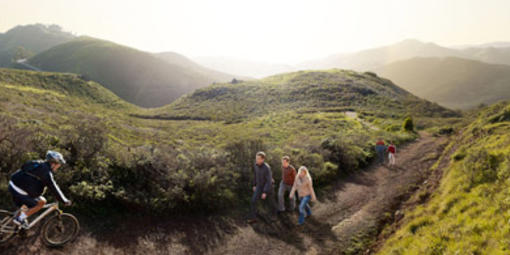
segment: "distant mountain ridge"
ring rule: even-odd
[[[230,81],[233,76],[199,67],[182,56],[174,53],[157,54],[155,55],[111,42],[90,37],[83,36],[63,44],[58,45],[27,60],[29,64],[46,71],[77,73],[88,79],[98,82],[129,102],[145,107],[157,107],[170,103],[182,95],[215,82],[223,82]]]
[[[297,65],[302,68],[313,69],[344,68],[360,71],[371,71],[393,62],[418,57],[455,57],[476,60],[494,64],[505,64],[510,65],[510,47],[505,47],[507,43],[503,43],[489,44],[461,49],[444,47],[433,43],[427,43],[412,39],[408,39],[397,43],[386,46],[364,50],[355,53],[335,54],[322,59],[318,59],[305,62]],[[493,47],[497,45],[500,47]]]
[[[403,88],[416,95],[448,107],[458,109],[467,109],[475,107],[481,104],[491,104],[501,100],[510,99],[510,65],[489,64],[478,61],[452,57],[445,58],[415,58],[394,62],[376,69],[378,75],[388,78]]]

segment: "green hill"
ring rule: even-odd
[[[81,37],[75,40],[56,46],[29,59],[29,64],[46,71],[80,73],[84,78],[96,81],[103,85],[125,100],[143,107],[154,107],[168,104],[184,94],[214,82],[221,77],[213,76],[203,72],[197,72],[186,67],[170,63],[151,54],[110,42],[88,37]]]
[[[450,111],[415,97],[385,80],[366,74],[335,70],[324,72],[300,72],[271,77],[264,80],[233,84],[214,85],[185,97],[171,106],[172,111],[184,113],[198,109],[196,116],[216,116],[220,119],[236,118],[234,122],[180,119],[160,119],[140,118],[135,116],[153,117],[154,112],[169,109],[143,109],[125,102],[95,82],[86,81],[80,75],[0,69],[0,205],[5,208],[12,204],[5,185],[11,173],[24,161],[41,157],[48,148],[63,152],[69,163],[56,177],[64,190],[77,203],[74,209],[88,215],[143,212],[153,214],[240,208],[244,208],[250,190],[246,184],[253,177],[250,169],[255,151],[263,150],[268,153],[268,161],[276,167],[283,155],[289,154],[296,164],[306,165],[310,168],[319,191],[344,174],[358,170],[367,165],[374,157],[373,147],[375,138],[381,136],[400,144],[415,139],[417,133],[402,131],[402,123],[409,113],[398,99],[414,104],[414,119],[418,124],[422,119],[440,121],[445,119],[426,117],[430,115],[456,115]],[[242,111],[221,117],[217,111],[226,103],[235,103]],[[243,94],[229,96],[226,92],[236,88]],[[343,87],[337,84],[345,78],[352,81]],[[357,111],[357,118],[343,111]],[[280,177],[279,169],[275,168],[275,179]],[[311,97],[305,100],[301,93],[307,93]]]
[[[404,212],[405,216],[399,224],[400,228],[385,244],[379,254],[509,254],[508,237],[510,233],[510,212],[510,181],[510,104],[506,101],[481,110],[472,122],[461,129],[459,137],[453,140],[442,157],[448,157],[447,151],[453,151],[449,165],[443,172],[443,177],[439,187],[432,195],[429,201],[409,211]],[[419,201],[422,194],[417,194],[410,202]]]
[[[164,118],[199,119],[237,121],[247,118],[264,115],[273,112],[294,110],[305,111],[326,111],[364,110],[376,112],[388,116],[401,116],[407,114],[419,116],[455,116],[452,111],[418,98],[398,87],[388,80],[380,78],[372,73],[358,73],[351,71],[337,70],[333,69],[328,71],[303,71],[278,75],[259,80],[242,82],[235,84],[218,84],[197,90],[192,93],[181,98],[172,104],[154,111],[155,117]]]
[[[49,25],[35,24],[33,25],[17,26],[9,30],[5,33],[0,33],[0,67],[7,67],[11,66],[12,62],[18,59],[22,59],[27,58],[57,45],[71,40],[76,37],[70,33],[63,31],[58,25]]]
[[[390,79],[407,90],[416,95],[448,107],[458,109],[467,109],[475,107],[481,104],[491,104],[503,99],[510,99],[510,66],[502,65],[489,64],[477,61],[450,57],[448,58],[415,58],[407,60],[395,62],[384,66],[376,70],[379,75]]]

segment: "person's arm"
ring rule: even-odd
[[[256,178],[257,178],[256,171],[256,166],[254,166],[253,169],[254,177],[252,183],[253,190],[255,193],[257,183]]]
[[[57,200],[63,203],[67,204],[70,202],[65,196],[55,181],[53,175],[51,171],[50,170],[45,178],[46,186],[50,189]]]
[[[297,178],[297,176],[294,178],[294,182],[289,195],[289,198],[293,199],[296,191],[296,185],[298,176]]]
[[[313,184],[312,180],[309,181],[309,185],[311,196],[311,201],[315,201],[317,200],[316,195],[314,191]]]
[[[266,180],[264,188],[264,193],[270,193],[270,192],[272,188],[273,181],[271,169],[269,166],[266,166],[266,171],[267,171],[265,176]]]

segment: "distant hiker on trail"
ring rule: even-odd
[[[293,186],[296,175],[296,171],[294,167],[290,163],[290,157],[285,155],[282,159],[282,179],[279,185],[278,198],[278,203],[279,207],[278,208],[279,212],[285,212],[285,202],[284,195],[286,191],[291,191]],[[290,206],[289,211],[294,211],[296,199],[294,198],[290,199]]]
[[[384,142],[382,138],[379,138],[377,142],[376,143],[375,149],[377,154],[378,159],[378,163],[383,164],[384,162],[384,154],[386,150],[386,147]]]
[[[392,143],[394,142],[390,142],[390,145],[388,147],[388,157],[390,167],[395,165],[395,160],[396,146]]]
[[[257,213],[257,201],[260,199],[269,201],[273,215],[276,215],[277,211],[277,207],[276,202],[274,197],[273,186],[273,181],[271,169],[269,165],[264,162],[266,156],[264,152],[258,152],[256,155],[256,163],[254,167],[253,194],[251,199],[250,208],[250,213],[249,217],[248,222],[251,223],[255,222]]]
[[[289,198],[293,199],[297,189],[300,200],[299,211],[298,225],[304,224],[305,218],[305,211],[306,213],[306,218],[312,215],[311,209],[309,205],[309,201],[316,201],[316,196],[313,187],[312,179],[307,168],[305,166],[301,166],[299,169],[289,196]]]

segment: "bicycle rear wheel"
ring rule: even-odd
[[[44,243],[48,246],[52,247],[61,246],[75,239],[78,233],[80,228],[78,220],[74,216],[70,214],[65,213],[60,215],[56,215],[48,219],[44,224],[42,228],[42,239]]]
[[[2,210],[0,210],[0,244],[6,243],[7,242],[15,236],[18,230],[18,227],[14,224],[13,219],[13,213],[8,211]]]

